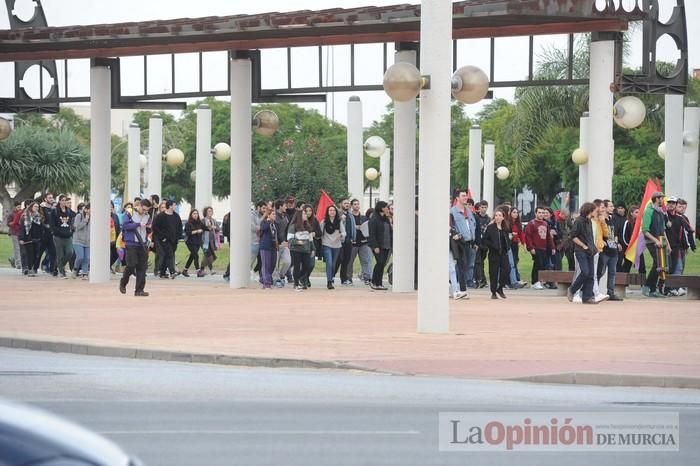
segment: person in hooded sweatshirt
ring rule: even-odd
[[[61,278],[67,278],[65,268],[69,261],[73,253],[73,223],[75,214],[68,206],[67,196],[63,195],[59,195],[59,203],[56,209],[52,214],[51,223],[54,244],[56,252],[56,266],[58,274]]]
[[[75,253],[75,261],[72,275],[74,279],[80,276],[86,279],[89,273],[90,251],[90,204],[86,204],[75,217],[74,222],[74,230],[73,245]]]
[[[161,267],[159,271],[160,278],[168,278],[167,271],[170,271],[170,278],[174,279],[177,275],[175,267],[175,253],[182,231],[182,222],[179,215],[174,212],[174,202],[168,199],[165,203],[165,211],[157,215],[152,224],[152,230],[160,245],[160,251],[159,256],[162,252],[162,258]]]
[[[387,203],[383,201],[378,201],[375,206],[375,210],[370,219],[369,224],[369,233],[368,244],[372,250],[376,261],[372,276],[371,289],[384,291],[388,289],[383,286],[383,279],[384,269],[389,258],[392,242],[392,228],[388,220],[389,208]]]
[[[205,228],[197,209],[192,209],[189,215],[188,220],[185,225],[185,243],[190,253],[182,272],[182,276],[189,277],[188,269],[193,262],[198,276],[203,276],[200,272],[199,254],[202,244],[202,238]]]

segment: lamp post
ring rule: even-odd
[[[373,205],[373,198],[372,200],[373,192],[372,193],[373,186],[373,182],[378,178],[379,174],[379,173],[375,168],[369,167],[365,172],[365,176],[369,183],[370,193],[370,206],[372,209]]]

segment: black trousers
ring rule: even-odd
[[[39,242],[29,242],[26,244],[21,244],[20,247],[21,258],[23,273],[27,273],[36,271],[38,269],[40,256],[38,254],[40,246]]]
[[[388,249],[380,249],[380,253],[376,253],[373,251],[375,259],[375,265],[373,270],[372,279],[372,283],[376,286],[383,286],[383,278],[384,270],[389,258],[390,250]]]
[[[334,277],[340,268],[340,278],[341,282],[352,281],[352,265],[350,262],[352,258],[352,241],[347,240],[342,243],[339,261],[336,262],[334,269]]]
[[[53,239],[53,234],[45,232],[41,240],[38,252],[36,253],[39,259],[41,259],[41,257],[45,252],[45,256],[43,261],[43,265],[50,274],[56,271],[56,252],[55,245]]]
[[[160,263],[158,268],[158,272],[161,276],[166,274],[169,269],[170,274],[175,274],[175,248],[170,242],[166,241],[160,241],[156,243],[157,245],[157,249],[160,248],[157,255],[157,259]]]
[[[126,287],[128,284],[130,275],[135,273],[136,279],[135,292],[143,292],[145,287],[146,280],[147,258],[147,254],[145,248],[140,246],[134,247],[126,247],[126,263],[120,283],[121,287]]]
[[[650,253],[653,263],[648,273],[645,285],[650,289],[650,292],[653,292],[657,290],[657,285],[660,290],[663,286],[663,282],[659,282],[659,254],[663,254],[664,252],[658,248],[653,244],[647,244],[647,249]]]
[[[310,275],[311,271],[309,267],[309,259],[310,253],[306,253],[295,251],[290,251],[293,269],[293,277],[295,286],[305,285]]]
[[[531,274],[531,283],[534,284],[539,281],[538,276],[538,271],[547,269],[547,259],[548,251],[544,250],[535,250],[535,255],[532,256],[533,260],[533,266]]]
[[[199,265],[199,253],[200,245],[195,245],[187,244],[187,247],[190,253],[190,254],[185,265],[185,269],[189,269],[190,266],[194,261],[195,269],[199,270],[200,266]]]
[[[486,283],[486,277],[484,268],[485,262],[487,258],[488,249],[479,247],[476,251],[474,272],[474,276],[473,280],[475,284]]]
[[[490,289],[492,293],[503,290],[503,288],[509,280],[510,269],[510,265],[507,254],[500,254],[493,252],[489,252],[488,255]]]

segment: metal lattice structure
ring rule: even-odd
[[[26,23],[12,14],[15,0],[5,0],[12,29],[0,31],[0,61],[15,61],[15,94],[13,98],[0,98],[0,112],[40,111],[56,112],[60,103],[89,101],[89,96],[68,93],[68,70],[72,59],[110,57],[113,84],[112,99],[114,108],[182,108],[184,103],[159,101],[167,99],[199,98],[230,95],[229,82],[221,89],[205,89],[203,85],[203,52],[248,50],[253,64],[253,98],[254,102],[305,101],[325,101],[327,93],[382,90],[381,79],[375,84],[357,84],[355,78],[355,45],[360,44],[382,44],[383,70],[387,68],[389,51],[394,47],[417,47],[420,33],[420,5],[402,5],[278,13],[80,26],[48,27],[41,3],[37,0],[34,18]],[[618,39],[616,90],[623,93],[685,93],[687,86],[687,35],[683,0],[679,0],[671,21],[666,24],[658,22],[658,0],[638,0],[631,11],[624,10],[619,0],[607,0],[603,9],[596,9],[596,0],[472,0],[453,3],[453,69],[457,69],[457,52],[461,39],[490,38],[490,88],[554,85],[588,85],[587,76],[573,76],[574,33],[588,33]],[[553,80],[537,80],[534,75],[534,36],[551,34],[568,34],[568,72],[565,78]],[[529,62],[527,78],[521,80],[495,81],[495,37],[529,36]],[[633,21],[642,21],[644,29],[644,56],[650,59],[644,63],[641,75],[629,76],[622,73],[622,50],[621,35]],[[337,86],[323,82],[323,47],[343,44],[350,46],[350,84]],[[287,57],[287,86],[263,90],[261,83],[261,49],[285,48]],[[318,47],[317,85],[297,87],[292,85],[292,53],[294,47]],[[143,94],[121,95],[120,57],[143,56]],[[682,54],[673,76],[665,77],[656,71],[656,41],[664,34],[671,35]],[[176,92],[176,56],[182,53],[198,53],[198,83],[196,91]],[[148,93],[149,56],[170,55],[170,92]],[[32,65],[41,65],[53,79],[50,93],[33,100],[21,86],[22,76]],[[61,64],[65,82],[59,84],[57,63]]]

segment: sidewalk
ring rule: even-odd
[[[490,300],[490,293],[478,289],[469,300],[451,301],[451,333],[444,335],[416,334],[416,295],[369,291],[365,286],[341,287],[331,292],[318,284],[304,292],[295,292],[292,288],[232,290],[219,277],[166,280],[147,279],[148,298],[133,298],[133,277],[127,296],[118,293],[116,280],[107,285],[89,285],[86,281],[55,279],[44,275],[30,280],[4,270],[0,275],[0,345],[12,345],[12,339],[20,339],[171,352],[182,354],[195,353],[211,357],[196,359],[214,362],[216,355],[287,360],[326,368],[339,364],[399,374],[433,375],[479,378],[522,378],[539,381],[597,383],[589,373],[606,374],[604,384],[628,384],[638,376],[648,376],[643,385],[700,387],[700,314],[697,302],[680,298],[658,299],[631,298],[622,303],[603,303],[597,306],[574,305],[548,291],[521,290],[509,292],[507,300]],[[679,385],[668,383],[668,377],[686,380]],[[624,381],[611,375],[628,375]]]

